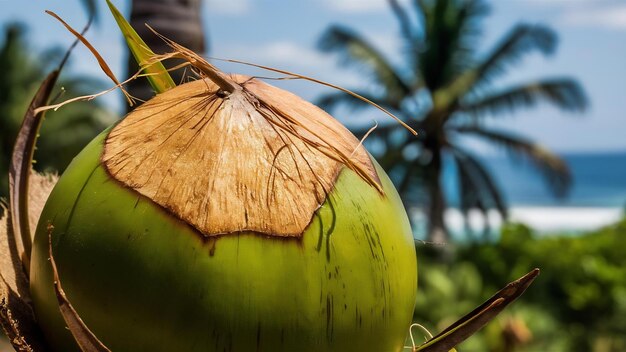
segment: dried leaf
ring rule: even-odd
[[[5,215],[0,218],[0,324],[13,347],[17,351],[46,351],[45,343],[40,330],[36,323],[30,302],[30,294],[28,290],[28,280],[22,268],[8,224],[8,215],[5,208]]]
[[[36,322],[31,306],[20,298],[9,286],[2,277],[0,283],[0,323],[10,342],[16,351],[33,352],[42,352],[48,350],[39,327]]]
[[[47,103],[60,72],[75,44],[71,45],[57,69],[48,75],[39,87],[26,112],[15,143],[9,168],[9,211],[0,205],[0,225],[0,322],[15,351],[33,351],[40,352],[48,350],[44,339],[33,312],[29,287],[28,273],[31,249],[34,235],[30,230],[36,226],[44,205],[58,178],[54,175],[41,175],[32,171],[31,166],[38,132],[45,114],[36,110]],[[83,33],[89,28],[91,19],[83,31]]]
[[[47,13],[62,23],[66,28],[69,31],[87,47],[91,52],[97,60],[102,70],[117,86],[121,86],[120,82],[119,82],[110,68],[106,62],[99,53],[83,35],[75,30],[55,13],[46,9],[46,13]],[[127,100],[130,105],[134,104],[131,96],[123,89],[121,89]],[[45,104],[41,104],[41,106]]]
[[[416,352],[447,352],[471,336],[499,314],[504,308],[521,296],[539,274],[539,269],[535,269],[516,281],[510,283],[481,305],[447,328],[439,334],[422,345],[417,347]]]
[[[54,286],[60,311],[63,318],[78,345],[83,352],[111,352],[93,333],[85,324],[71,304],[66,295],[62,287],[52,249],[52,237],[51,239],[52,226],[49,224],[49,249],[49,253],[50,261],[53,273]]]
[[[0,275],[12,291],[16,292],[17,295],[30,301],[29,294],[29,282],[23,268],[12,231],[9,225],[9,217],[8,210],[4,209],[0,209],[5,211],[5,215],[0,220]]]
[[[0,205],[0,214],[4,209],[4,215],[0,220],[0,274],[15,293],[26,302],[30,302],[29,287],[28,280],[22,266],[13,234],[9,225],[9,211]],[[28,202],[30,228],[35,228],[44,205],[52,189],[58,180],[58,176],[51,174],[41,174],[31,171]]]
[[[44,113],[35,113],[35,109],[47,103],[60,71],[56,69],[46,77],[30,104],[24,118],[14,146],[9,172],[9,194],[10,198],[9,205],[11,217],[10,224],[17,251],[22,262],[24,269],[28,274],[30,259],[30,253],[32,245],[32,237],[30,229],[30,219],[28,207],[29,179],[33,154],[39,129],[43,120]]]
[[[155,54],[141,38],[118,10],[109,0],[106,0],[112,14],[125,38],[128,46],[138,64],[147,75],[146,76],[154,90],[158,93],[162,93],[176,86],[173,80],[166,69],[161,62],[147,63]]]

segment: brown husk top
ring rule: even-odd
[[[236,87],[232,93],[223,91],[210,80],[206,79],[185,84],[157,96],[132,112],[110,132],[106,140],[102,160],[105,167],[114,178],[160,205],[207,236],[249,231],[280,237],[298,237],[303,233],[317,210],[332,189],[341,168],[347,166],[380,191],[380,182],[369,155],[349,131],[324,111],[294,95],[253,78],[238,75],[228,78]]]

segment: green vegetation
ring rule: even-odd
[[[566,77],[550,77],[505,87],[495,82],[524,56],[536,51],[546,55],[555,51],[557,44],[556,34],[546,26],[521,24],[516,26],[488,53],[478,53],[482,21],[489,8],[483,0],[412,1],[413,12],[402,8],[396,0],[388,0],[400,26],[404,52],[391,61],[363,37],[351,29],[337,25],[330,28],[320,40],[321,50],[338,54],[343,63],[370,73],[371,79],[352,90],[391,111],[421,134],[418,140],[397,124],[381,125],[368,139],[366,146],[380,147],[371,150],[394,181],[406,203],[427,202],[429,206],[429,240],[445,243],[448,236],[442,217],[446,206],[441,181],[445,155],[451,156],[457,165],[461,194],[461,210],[466,212],[473,207],[486,213],[487,209],[496,209],[506,218],[507,207],[490,174],[477,158],[459,142],[459,137],[468,136],[478,138],[529,161],[548,182],[556,195],[563,195],[569,187],[571,179],[567,165],[559,158],[536,143],[513,133],[485,127],[484,117],[497,116],[546,102],[566,111],[581,111],[588,105],[582,87],[573,79]],[[354,108],[368,108],[366,103],[342,92],[325,95],[320,100],[320,106],[331,110],[343,104]],[[371,126],[354,129],[356,136],[363,136]],[[401,67],[394,64],[399,60],[403,61]]]
[[[480,243],[460,245],[456,248],[454,257],[445,262],[428,255],[430,247],[421,245],[419,276],[420,285],[415,316],[416,322],[425,323],[431,330],[439,330],[495,291],[499,287],[535,267],[541,268],[541,274],[524,296],[493,323],[459,347],[461,351],[554,351],[609,352],[626,350],[626,254],[626,218],[617,224],[579,236],[558,235],[540,238],[528,227],[518,224],[507,225],[502,231],[500,239],[494,243]]]
[[[63,51],[54,49],[38,53],[30,49],[25,37],[25,28],[17,23],[6,26],[4,40],[0,45],[0,64],[3,68],[3,79],[0,83],[0,162],[0,197],[6,197],[8,190],[8,167],[13,144],[30,100],[46,75],[60,62]],[[96,101],[73,103],[57,111],[51,111],[46,114],[46,121],[43,125],[35,157],[37,170],[55,171],[62,172],[76,154],[103,129],[114,121],[114,117]],[[63,87],[64,91],[58,99],[66,99],[76,96],[95,93],[105,88],[99,81],[81,75],[62,75],[57,87]],[[53,96],[61,94],[57,91]]]

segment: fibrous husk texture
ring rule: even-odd
[[[237,87],[232,93],[226,93],[208,79],[187,83],[160,95],[139,107],[114,128],[106,139],[102,162],[114,178],[165,208],[206,236],[210,236],[247,231],[273,236],[294,237],[302,235],[317,209],[323,204],[333,187],[340,170],[347,165],[375,187],[379,186],[379,180],[368,154],[355,137],[337,121],[317,107],[288,92],[246,76],[231,76]]]
[[[9,225],[10,218],[7,209],[1,209],[3,213],[0,220],[0,323],[11,343],[16,351],[45,351],[45,344],[35,319],[31,304],[31,299],[29,291],[29,283],[20,259],[22,253],[18,253],[14,238]],[[49,195],[57,180],[56,175],[42,175],[32,171],[30,179],[29,196],[29,219],[31,228],[35,229],[39,217]]]

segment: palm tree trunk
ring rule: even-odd
[[[200,16],[202,0],[132,0],[130,23],[151,49],[156,53],[163,53],[170,50],[168,46],[144,25],[148,24],[159,33],[198,53],[205,53],[205,40]],[[143,100],[147,100],[155,94],[145,78],[131,81],[128,87],[131,95]],[[138,66],[129,52],[127,71],[129,77],[138,71]],[[172,77],[177,84],[183,80],[183,71],[178,72],[172,72]],[[164,63],[166,67],[174,67],[178,62],[170,61]]]
[[[426,143],[427,149],[433,152],[432,160],[425,170],[425,177],[428,190],[429,199],[428,220],[428,240],[435,243],[446,243],[449,237],[444,221],[444,213],[446,206],[441,182],[442,164],[441,151],[440,147],[430,146]]]

